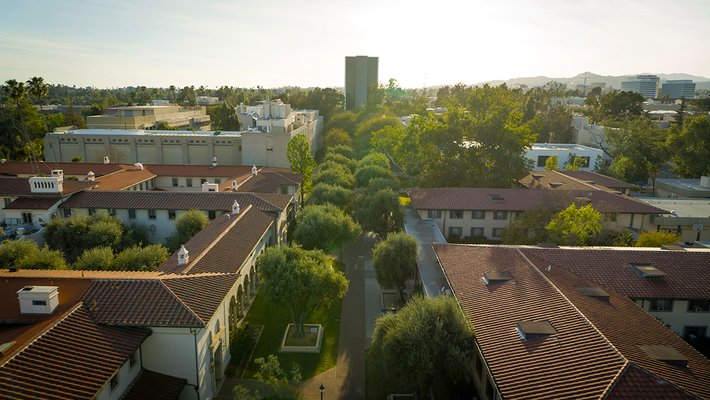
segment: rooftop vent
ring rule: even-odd
[[[104,156],[103,160],[103,164],[109,164],[110,162],[110,160],[109,156]]]
[[[51,176],[53,177],[57,177],[63,179],[63,170],[61,169],[55,169],[51,171]]]
[[[182,266],[186,265],[189,261],[189,251],[184,247],[186,246],[182,245],[181,246],[178,252],[178,266]]]
[[[503,196],[499,194],[490,194],[489,197],[492,201],[497,202],[502,202],[505,200]]]
[[[507,271],[494,271],[485,273],[482,279],[486,285],[498,283],[502,283],[513,279],[512,275]]]
[[[688,361],[686,357],[671,346],[663,345],[645,345],[639,347],[647,356],[655,360],[682,367],[687,367]]]
[[[232,215],[238,215],[240,212],[240,206],[236,199],[235,200],[232,206]]]
[[[134,167],[138,170],[144,170],[144,167],[142,163],[138,162],[136,163],[134,163]]]
[[[218,161],[216,156],[215,155],[212,159],[212,167],[217,167],[218,165]]]
[[[21,314],[50,314],[55,310],[59,303],[58,298],[58,287],[54,286],[25,286],[17,292]]]
[[[605,301],[609,301],[609,294],[602,289],[598,287],[575,287],[576,291],[582,295],[594,298]]]
[[[544,338],[557,333],[555,329],[549,321],[546,320],[542,321],[517,321],[516,329],[521,338],[525,340]]]
[[[231,191],[233,192],[237,192],[239,186],[237,181],[235,180],[233,180],[231,184]]]
[[[94,171],[89,171],[86,176],[86,180],[91,182],[95,181],[95,173],[92,172]]]
[[[635,273],[640,277],[651,280],[662,280],[667,274],[655,267],[654,267],[649,263],[630,263],[629,265],[633,268]]]
[[[575,198],[576,202],[580,203],[587,204],[591,202],[591,199],[587,197],[583,196],[578,196]]]
[[[535,180],[539,180],[543,178],[545,176],[541,174],[532,174],[532,178]]]
[[[557,182],[551,182],[547,184],[553,189],[559,188],[559,187],[563,185],[563,183]]]
[[[586,184],[593,185],[597,184],[594,182],[596,181],[588,180],[583,180],[582,182]]]
[[[63,190],[63,178],[56,176],[51,176],[49,177],[33,177],[29,178],[30,188],[32,193],[61,193]]]
[[[252,175],[256,175],[258,174],[258,170],[256,166],[254,164],[251,170]]]

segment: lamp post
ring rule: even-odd
[[[319,385],[320,399],[323,400],[323,396],[325,391],[325,386],[321,383],[320,387]]]

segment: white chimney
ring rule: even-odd
[[[206,182],[202,184],[201,189],[202,187],[202,192],[215,192],[219,191],[219,185],[215,183],[212,183]]]
[[[258,174],[258,170],[256,166],[254,164],[251,171],[252,175],[256,175]]]
[[[86,176],[86,180],[91,182],[95,181],[95,174],[91,171],[89,171]]]
[[[58,287],[54,286],[25,286],[17,292],[21,314],[50,314],[55,310],[59,303],[58,294]]]
[[[186,246],[182,245],[179,251],[178,252],[178,266],[182,266],[186,265],[189,261],[189,251],[184,247]]]
[[[136,163],[134,163],[134,167],[138,170],[144,170],[144,167],[142,163],[138,162]]]
[[[237,192],[239,186],[237,181],[235,180],[233,180],[231,186],[231,191],[233,192]]]
[[[240,212],[240,206],[236,199],[235,200],[232,206],[232,215],[238,215]]]
[[[212,167],[217,167],[218,163],[217,158],[215,155],[212,159]]]
[[[63,190],[63,178],[55,176],[51,176],[49,177],[33,177],[29,178],[29,182],[32,193],[61,193]]]
[[[57,177],[63,180],[63,170],[59,169],[55,169],[51,171],[51,176],[53,177]]]
[[[104,156],[103,161],[104,164],[108,164],[110,163],[110,159],[109,156]]]

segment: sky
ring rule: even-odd
[[[242,87],[342,87],[344,83],[344,56],[362,55],[379,57],[379,79],[382,83],[393,77],[405,88],[461,83],[469,84],[527,76],[570,77],[588,71],[603,75],[630,75],[640,73],[685,73],[709,77],[710,1],[706,0],[384,0],[201,0],[71,0],[0,0],[0,83],[10,79],[24,80],[40,75],[49,83],[103,88],[133,86],[161,87],[194,85],[215,88],[224,85]]]

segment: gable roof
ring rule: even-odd
[[[63,198],[59,196],[43,195],[31,195],[29,196],[19,196],[3,209],[10,210],[48,210]]]
[[[154,178],[156,175],[149,170],[143,169],[128,168],[95,178],[96,189],[101,190],[123,190]]]
[[[70,180],[66,179],[63,182],[63,191],[59,193],[44,194],[40,193],[33,193],[29,182],[29,178],[21,177],[14,177],[0,176],[0,196],[12,197],[25,196],[41,196],[56,197],[73,193],[86,189],[88,189],[96,185],[94,182]]]
[[[112,163],[108,164],[98,163],[83,163],[61,162],[41,162],[37,163],[14,161],[8,161],[4,163],[0,163],[0,175],[12,175],[10,176],[43,174],[50,175],[52,170],[60,169],[63,170],[65,175],[70,175],[75,176],[86,175],[89,171],[93,171],[96,176],[100,176],[119,171],[127,165]]]
[[[277,193],[280,187],[285,186],[295,186],[301,184],[303,179],[301,175],[294,173],[287,169],[269,167],[261,169],[258,174],[254,175],[251,174],[239,183],[239,191],[261,193]],[[220,190],[231,190],[231,180],[221,184]]]
[[[121,400],[141,400],[145,399],[158,400],[177,400],[187,381],[185,378],[179,378],[143,369],[133,382],[131,386],[126,392]]]
[[[162,280],[162,283],[172,291],[181,301],[184,304],[204,322],[203,327],[209,322],[226,296],[238,280],[239,274],[205,274],[203,275],[190,275],[182,277],[174,277]]]
[[[636,186],[607,176],[591,172],[583,171],[533,171],[525,177],[519,180],[520,184],[528,188],[535,189],[568,190],[598,190],[614,192],[620,189],[628,189],[635,188]]]
[[[292,196],[284,195],[243,193],[197,192],[128,191],[105,191],[93,190],[78,193],[60,205],[60,208],[150,209],[167,209],[182,210],[197,209],[213,211],[225,211],[230,210],[235,199],[243,207],[250,204],[265,212],[280,212],[290,203]]]
[[[614,400],[618,399],[620,400],[627,399],[634,400],[653,399],[676,400],[692,400],[697,398],[684,390],[652,374],[633,364],[629,364],[614,384],[606,398]]]
[[[412,203],[415,209],[467,210],[520,211],[525,211],[549,204],[549,200],[554,196],[569,196],[569,202],[580,201],[591,204],[598,212],[634,213],[639,214],[665,214],[665,211],[629,197],[603,191],[586,191],[572,190],[563,192],[553,192],[540,190],[520,189],[471,188],[436,188],[432,189],[415,189],[410,192]],[[496,195],[500,200],[494,200]]]
[[[221,178],[240,177],[251,174],[252,166],[239,166],[219,165],[215,167],[208,165],[169,164],[143,164],[146,169],[158,176],[193,177],[216,177]]]
[[[55,399],[92,399],[149,334],[149,330],[114,327],[97,324],[91,318],[87,309],[79,302],[53,326],[15,356],[0,367],[0,392],[9,398],[24,399],[50,398]]]
[[[637,187],[636,185],[623,181],[604,175],[588,171],[568,171],[558,171],[562,174],[575,179],[585,182],[592,182],[593,185],[606,187],[612,189],[617,189],[621,188],[626,189],[632,189]]]

